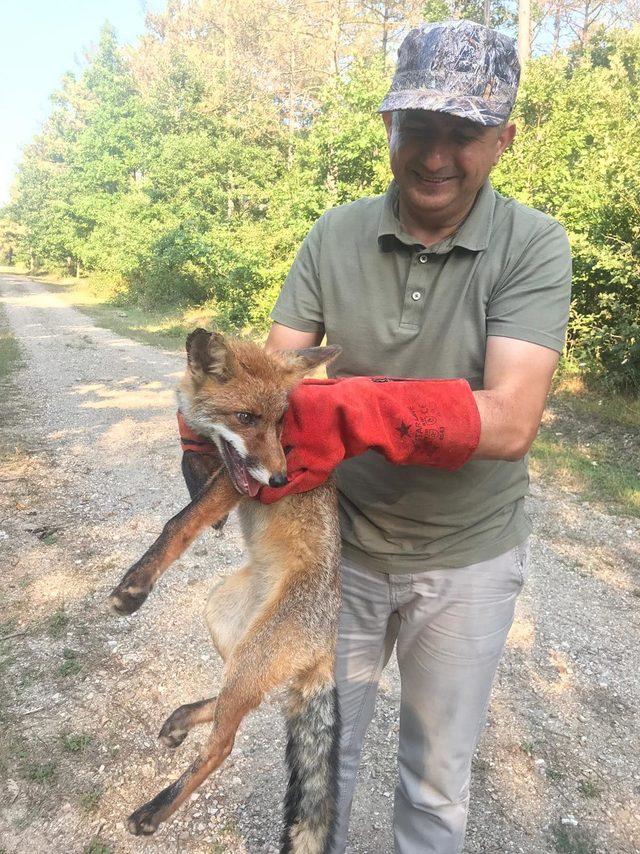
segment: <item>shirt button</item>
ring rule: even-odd
[[[428,262],[428,254],[426,253],[421,253],[418,257],[419,263],[424,264]]]
[[[411,295],[412,300],[417,301],[421,299],[422,294],[418,291],[414,291]]]

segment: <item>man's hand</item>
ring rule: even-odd
[[[323,483],[342,460],[374,449],[395,465],[423,465],[454,470],[465,464],[477,445],[480,428],[478,410],[471,390],[466,380],[444,380],[394,379],[386,377],[355,377],[344,379],[322,380],[305,380],[292,392],[283,430],[282,441],[287,457],[288,484],[278,488],[263,487],[258,495],[261,502],[271,503],[290,494],[308,491]]]

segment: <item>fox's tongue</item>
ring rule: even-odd
[[[261,484],[250,475],[241,457],[233,446],[225,440],[223,440],[224,456],[227,469],[230,475],[235,487],[238,491],[251,497],[255,497],[261,485]]]
[[[252,477],[244,465],[242,465],[234,480],[236,484],[236,489],[240,484],[241,488],[240,490],[251,497],[255,497],[261,485],[261,484]]]

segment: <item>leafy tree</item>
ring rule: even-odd
[[[6,209],[4,214],[0,213],[0,263],[5,264],[12,264],[17,260],[16,251],[19,244],[23,239],[23,229],[12,217],[9,209]]]
[[[454,18],[474,21],[478,23],[485,23],[485,8],[484,0],[425,0],[423,7],[423,20],[430,22],[436,22]],[[491,2],[489,13],[489,26],[501,28],[507,30],[517,31],[517,6],[503,2]]]
[[[84,272],[110,297],[150,305],[203,305],[220,324],[231,329],[261,329],[304,234],[325,209],[384,191],[390,178],[385,130],[377,110],[390,82],[389,56],[400,35],[421,16],[431,20],[453,17],[483,20],[485,9],[481,0],[271,0],[258,7],[249,0],[169,0],[164,12],[149,15],[149,30],[137,48],[120,49],[112,28],[106,25],[83,73],[64,77],[42,131],[25,150],[11,202],[0,227],[0,254],[10,238],[17,246],[17,257],[36,267]],[[590,22],[588,36],[566,51],[559,50],[567,0],[540,0],[535,13],[540,24],[553,17],[555,30],[549,53],[528,64],[515,113],[519,128],[515,144],[494,172],[494,183],[503,192],[557,217],[568,230],[574,253],[575,277],[569,351],[592,376],[624,390],[640,388],[640,173],[635,162],[640,145],[640,28],[611,31]],[[513,4],[491,3],[492,24],[514,29]]]
[[[569,231],[574,257],[574,294],[569,343],[575,357],[586,365],[591,374],[621,388],[640,388],[640,231],[638,227],[640,208],[640,177],[635,153],[640,145],[640,126],[637,113],[640,73],[640,29],[612,34],[609,39],[573,62],[566,56],[536,59],[529,66],[515,113],[520,127],[514,148],[503,160],[495,175],[495,182],[502,191],[557,217]]]

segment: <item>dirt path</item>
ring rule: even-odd
[[[105,609],[106,592],[186,500],[174,430],[174,387],[183,358],[120,338],[64,304],[41,285],[12,275],[0,277],[0,325],[11,330],[21,345],[24,365],[0,391],[2,410],[0,493],[0,776],[0,852],[204,852],[277,852],[285,738],[276,706],[264,706],[243,725],[231,758],[177,817],[149,840],[135,840],[123,829],[125,815],[185,769],[205,733],[199,730],[173,754],[155,739],[161,723],[178,704],[211,694],[221,670],[199,614],[213,574],[230,572],[241,560],[241,543],[234,519],[221,539],[208,532],[166,577],[139,614],[127,619],[114,618]],[[537,483],[528,506],[536,521],[532,571],[496,684],[489,725],[476,758],[466,854],[569,852],[576,854],[631,854],[640,850],[640,742],[639,711],[640,570],[639,521],[604,515],[555,487]],[[392,852],[391,826],[399,681],[395,663],[388,668],[367,742],[353,816],[351,853]]]

